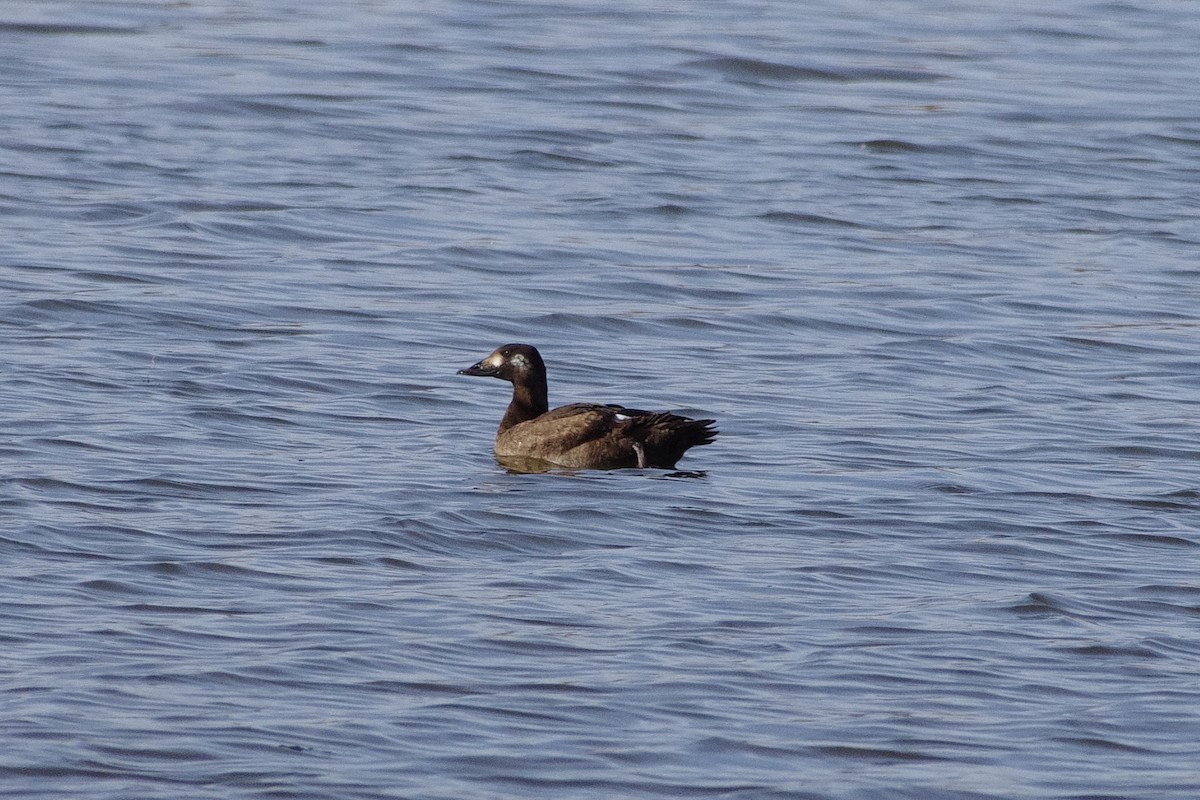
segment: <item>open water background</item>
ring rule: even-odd
[[[1180,798],[1200,797],[1200,17],[1195,2],[824,1],[292,3],[3,2],[0,11],[0,794],[25,798]],[[507,340],[536,343],[550,363],[552,403],[594,399],[717,417],[722,437],[680,463],[699,478],[637,470],[525,476],[503,472],[489,452],[506,387],[453,374]]]

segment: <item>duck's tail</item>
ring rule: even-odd
[[[671,469],[690,447],[712,444],[718,433],[713,419],[693,419],[666,412],[644,412],[634,417],[629,432],[639,446],[634,446],[638,456],[638,466]]]

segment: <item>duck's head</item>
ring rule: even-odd
[[[485,358],[471,366],[457,372],[462,375],[495,377],[517,384],[525,383],[532,379],[540,378],[544,381],[545,369],[540,353],[533,346],[525,344],[507,344],[498,348]]]

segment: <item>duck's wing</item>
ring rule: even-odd
[[[616,468],[636,465],[639,459],[633,441],[627,434],[636,417],[626,414],[620,406],[580,403],[556,408],[534,419],[512,426],[501,433],[496,440],[497,456],[535,458],[563,466],[581,468]]]
[[[693,419],[668,412],[634,409],[615,404],[594,404],[581,403],[559,407],[525,424],[546,422],[547,430],[560,432],[565,438],[564,444],[571,441],[582,444],[592,440],[615,440],[630,444],[635,442],[646,446],[649,459],[653,462],[665,461],[669,467],[690,447],[712,443],[717,434],[713,419]]]
[[[573,468],[613,469],[627,467],[673,468],[676,462],[689,447],[710,443],[716,434],[711,420],[693,420],[666,412],[650,412],[613,405],[579,403],[560,407],[506,429],[498,435],[495,449],[497,456],[531,458]]]
[[[547,450],[565,450],[597,439],[601,439],[616,431],[624,430],[631,423],[631,416],[621,406],[584,403],[577,403],[556,408],[518,426],[523,438],[535,437]]]

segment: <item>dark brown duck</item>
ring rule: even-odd
[[[458,372],[463,375],[496,377],[513,383],[513,397],[498,428],[494,451],[498,459],[536,460],[568,468],[613,469],[631,467],[672,469],[688,448],[711,443],[717,434],[711,419],[696,420],[666,412],[648,412],[615,405],[579,403],[548,410],[546,370],[541,356],[534,347],[526,344],[506,344],[475,364]]]

